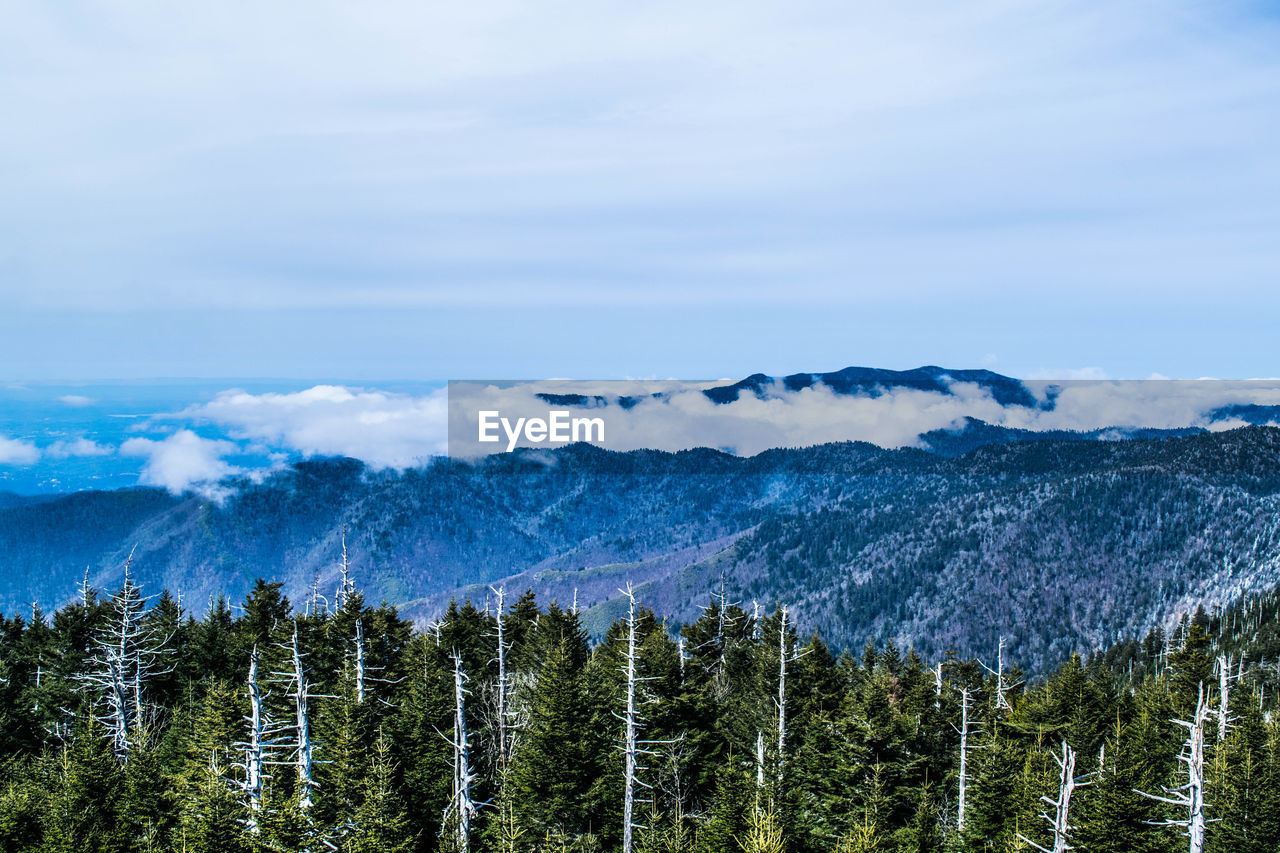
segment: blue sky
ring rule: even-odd
[[[1093,367],[1111,376],[1277,376],[1274,334],[1280,304],[1280,20],[1273,3],[1135,2],[600,2],[149,3],[9,3],[0,12],[0,186],[0,378],[30,380],[183,376],[433,380],[493,376],[720,376],[836,369],[845,365],[987,367],[1015,376]]]

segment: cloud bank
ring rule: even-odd
[[[104,471],[127,477],[140,469],[139,483],[219,498],[228,493],[227,477],[261,477],[295,459],[314,456],[349,456],[375,469],[416,467],[443,453],[469,458],[507,446],[476,444],[477,410],[496,410],[507,418],[545,417],[553,407],[605,420],[605,447],[615,450],[646,448],[674,451],[706,446],[748,456],[768,449],[855,440],[890,448],[920,445],[922,433],[963,428],[969,418],[1016,429],[1089,431],[1122,428],[1230,428],[1280,415],[1280,380],[1230,381],[1022,381],[1026,394],[1009,394],[1009,379],[996,377],[988,384],[944,379],[945,391],[902,385],[865,387],[858,393],[838,393],[821,383],[791,391],[780,381],[746,386],[733,403],[716,403],[702,392],[716,383],[649,380],[593,383],[552,380],[520,384],[453,383],[447,388],[404,393],[365,387],[320,384],[303,390],[256,393],[240,389],[220,391],[206,402],[163,415],[118,420],[103,416],[116,438],[97,433],[40,444],[25,439],[0,437],[0,465],[32,471],[30,476],[93,486]],[[546,393],[580,395],[595,402],[583,408],[538,397]],[[1020,400],[1028,405],[1004,404],[1000,400]]]
[[[320,384],[302,392],[252,394],[238,389],[218,394],[211,402],[187,409],[182,415],[198,422],[209,422],[224,428],[233,438],[255,441],[308,456],[335,455],[354,457],[376,467],[404,468],[419,464],[432,456],[442,455],[446,449],[445,431],[447,399],[444,391],[424,396],[399,395],[381,391]]]
[[[1038,406],[1003,405],[981,384],[953,381],[946,393],[905,387],[882,389],[873,394],[840,394],[821,384],[793,392],[777,381],[760,394],[742,393],[734,403],[716,404],[702,393],[703,385],[683,383],[531,383],[505,387],[481,384],[453,385],[450,412],[450,451],[458,456],[476,456],[501,450],[505,445],[482,445],[475,441],[478,410],[499,410],[507,417],[545,417],[553,406],[536,395],[546,393],[597,395],[609,401],[625,396],[637,401],[628,407],[612,404],[574,411],[604,418],[606,425],[605,447],[615,450],[649,448],[673,451],[706,446],[748,456],[771,448],[806,446],[848,440],[865,441],[887,448],[918,446],[922,432],[961,429],[970,417],[998,426],[1038,431],[1053,430],[1089,431],[1111,427],[1167,429],[1193,427],[1224,429],[1245,425],[1244,419],[1209,416],[1215,409],[1241,404],[1280,405],[1280,381],[1097,381],[1029,382],[1024,383],[1040,402]]]

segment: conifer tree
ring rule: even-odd
[[[343,853],[409,853],[414,849],[412,833],[404,804],[398,796],[395,782],[396,770],[388,741],[380,732],[371,750],[369,771],[364,782],[361,802],[354,812],[352,821],[354,828],[342,844]]]
[[[513,758],[510,780],[513,805],[521,825],[537,836],[555,829],[571,837],[588,831],[595,805],[590,795],[605,766],[603,759],[612,745],[605,735],[613,726],[604,727],[602,715],[589,704],[581,663],[585,654],[578,647],[582,641],[575,626],[550,648],[531,701],[529,722],[518,741]]]
[[[114,752],[114,739],[94,717],[88,717],[76,727],[70,745],[63,750],[45,830],[45,846],[49,853],[123,853],[127,848],[118,811],[123,786]]]

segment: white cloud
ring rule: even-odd
[[[58,397],[59,401],[69,406],[76,407],[82,407],[90,405],[94,402],[93,398],[81,395],[69,394]]]
[[[318,385],[301,392],[252,394],[238,389],[218,394],[211,402],[185,410],[181,416],[216,423],[236,438],[263,442],[307,455],[344,455],[359,459],[375,467],[407,468],[446,451],[446,395],[444,390],[421,397],[332,385]]]
[[[114,448],[93,441],[83,437],[70,441],[57,441],[44,448],[44,454],[51,458],[62,459],[73,457],[92,457],[112,455]]]
[[[600,394],[610,398],[623,393],[642,398],[630,410],[614,405],[590,410],[588,415],[602,417],[606,425],[606,448],[617,450],[651,448],[675,451],[704,445],[749,455],[775,447],[806,446],[837,441],[860,440],[891,448],[916,445],[921,432],[961,427],[969,417],[1002,426],[1035,430],[1092,430],[1110,427],[1178,428],[1195,426],[1220,429],[1243,425],[1241,421],[1213,422],[1206,415],[1219,407],[1243,403],[1280,406],[1280,381],[1134,381],[1101,381],[1025,382],[1029,392],[1042,401],[1055,394],[1053,408],[1002,405],[985,388],[973,383],[952,382],[948,393],[899,387],[874,396],[838,394],[821,385],[791,392],[776,384],[762,398],[745,392],[733,403],[715,404],[700,391],[703,386],[680,383],[532,383],[503,388],[482,385],[454,386],[455,400],[450,410],[451,450],[458,455],[477,455],[505,447],[505,443],[481,445],[474,441],[477,425],[474,413],[481,409],[498,410],[512,421],[519,417],[546,417],[551,406],[534,396],[537,392]],[[645,396],[655,391],[664,392],[662,397]]]
[[[39,449],[32,442],[0,436],[0,465],[28,465],[33,464],[39,460],[41,454]]]
[[[145,457],[147,461],[140,476],[140,483],[162,487],[177,495],[192,489],[209,497],[220,498],[226,493],[218,484],[222,479],[240,473],[240,469],[224,461],[222,457],[236,452],[238,448],[230,441],[206,439],[187,429],[181,429],[162,440],[131,438],[121,444],[121,454]]]

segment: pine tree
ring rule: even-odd
[[[178,827],[175,833],[178,849],[188,848],[193,851],[242,850],[246,842],[243,836],[246,815],[232,778],[235,756],[232,749],[242,714],[236,691],[225,682],[215,681],[208,686],[187,738],[181,769],[173,785],[179,805]]]
[[[123,780],[119,810],[120,829],[127,839],[127,849],[141,853],[149,853],[167,849],[171,831],[176,821],[173,799],[174,784],[162,763],[148,731],[144,729],[137,734],[129,755],[129,761],[123,766]]]
[[[62,753],[59,776],[51,800],[51,807],[45,828],[45,845],[49,853],[121,853],[128,849],[117,810],[121,797],[123,778],[114,755],[114,741],[93,716],[77,725],[70,745]]]
[[[1213,813],[1217,821],[1206,835],[1206,852],[1211,853],[1270,853],[1276,849],[1275,840],[1280,838],[1280,810],[1277,805],[1280,794],[1268,754],[1268,741],[1265,723],[1255,703],[1247,703],[1236,720],[1226,741],[1217,745],[1208,779],[1208,801],[1215,806]]]
[[[698,850],[702,853],[719,853],[737,849],[738,839],[747,837],[749,817],[753,809],[754,793],[746,775],[740,770],[728,763],[719,769],[713,805],[709,818],[698,833]]]
[[[753,808],[750,813],[746,831],[737,838],[737,846],[744,853],[784,853],[785,847],[784,834],[779,824],[776,811],[769,805]]]
[[[578,631],[576,627],[551,647],[542,668],[531,703],[529,723],[519,738],[513,759],[510,780],[513,797],[512,802],[521,825],[538,835],[554,829],[571,836],[587,832],[595,805],[590,795],[604,768],[604,757],[612,744],[606,735],[613,726],[604,727],[597,711],[589,704],[582,671],[583,656],[578,650]]]
[[[410,853],[414,848],[414,840],[405,807],[397,793],[395,780],[396,770],[388,741],[380,732],[373,745],[369,770],[363,786],[362,801],[354,813],[353,820],[354,828],[341,845],[344,853]]]
[[[440,836],[442,815],[451,796],[452,753],[441,733],[451,730],[453,714],[452,678],[446,667],[444,653],[431,635],[419,635],[411,642],[402,696],[394,715],[389,721],[390,743],[395,761],[403,773],[403,793],[410,819],[411,834],[423,850]]]
[[[212,753],[208,762],[200,772],[188,776],[183,799],[183,809],[179,826],[175,833],[175,848],[186,853],[243,853],[251,849],[251,842],[245,831],[245,811],[226,777],[227,769],[218,763],[216,753]]]
[[[38,851],[43,834],[42,822],[49,813],[51,806],[50,791],[53,769],[49,760],[24,761],[14,757],[0,760],[0,826],[0,852]]]

